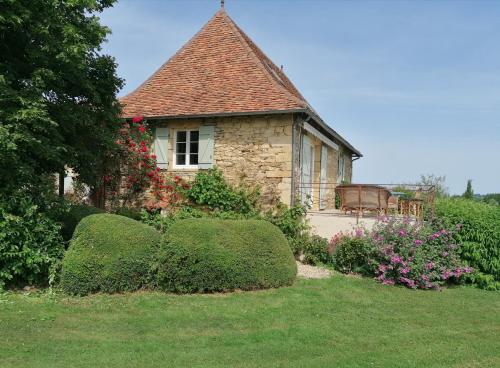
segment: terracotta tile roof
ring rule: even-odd
[[[234,22],[222,8],[212,18],[194,37],[137,89],[120,100],[124,106],[123,117],[139,115],[147,117],[157,117],[202,115],[290,110],[313,110],[287,77],[250,39]]]

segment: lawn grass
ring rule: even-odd
[[[500,367],[500,293],[468,288],[447,289],[441,292],[419,291],[380,285],[371,280],[336,275],[327,280],[299,280],[291,287],[266,291],[210,295],[177,295],[145,292],[121,295],[100,295],[78,298],[42,293],[37,294],[9,293],[0,296],[0,367],[257,367]]]

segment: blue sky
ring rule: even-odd
[[[226,10],[235,21],[277,65],[284,65],[285,72],[323,119],[361,151],[366,156],[355,162],[353,181],[364,183],[408,183],[417,181],[422,174],[446,175],[450,193],[463,193],[468,178],[472,179],[475,193],[500,192],[500,2],[490,1],[372,1],[226,0]],[[102,14],[101,19],[113,31],[103,50],[116,58],[119,75],[127,81],[120,95],[130,92],[148,77],[199,30],[219,8],[219,0],[189,1],[130,1],[122,0]]]

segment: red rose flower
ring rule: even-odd
[[[145,128],[142,124],[141,126],[139,126],[138,130],[140,131],[138,132],[144,133],[145,132]]]
[[[135,116],[137,117],[133,117],[132,120],[133,123],[138,123],[142,121],[143,119],[143,117],[139,116]]]

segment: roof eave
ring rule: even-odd
[[[306,114],[307,114],[328,133],[339,141],[357,157],[359,158],[363,156],[361,152],[355,148],[346,140],[339,134],[321,119],[322,118],[313,111],[314,110],[308,109],[304,109]]]
[[[308,112],[303,108],[298,108],[296,109],[270,110],[255,111],[237,112],[230,112],[208,113],[192,114],[170,115],[143,115],[143,118],[150,120],[168,120],[183,119],[206,118],[220,117],[243,116],[247,116],[279,114],[300,113]],[[129,119],[136,115],[130,114],[132,115],[122,115],[122,118]]]

